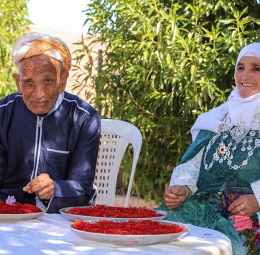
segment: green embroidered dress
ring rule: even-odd
[[[260,180],[260,134],[258,130],[248,130],[242,127],[236,127],[228,128],[221,126],[219,134],[209,131],[201,130],[195,140],[184,155],[180,163],[181,164],[189,161],[203,149],[203,153],[201,161],[200,172],[197,184],[198,189],[193,195],[177,208],[173,210],[168,210],[165,204],[156,209],[166,211],[168,214],[166,220],[192,224],[203,227],[214,229],[223,233],[229,237],[232,242],[233,254],[238,255],[246,255],[248,250],[243,244],[245,240],[245,236],[241,235],[234,229],[232,220],[222,216],[221,198],[220,196],[222,192],[226,191],[234,193],[249,194],[253,194],[250,183]]]

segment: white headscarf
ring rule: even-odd
[[[194,124],[191,129],[192,136],[193,142],[198,134],[200,130],[208,130],[217,133],[219,125],[223,123],[221,120],[228,111],[232,124],[237,126],[241,123],[244,123],[245,126],[252,128],[251,124],[254,116],[256,112],[260,110],[260,93],[257,93],[249,97],[245,98],[241,97],[237,88],[233,86],[233,89],[226,103],[222,104],[219,106],[210,110],[209,112],[204,113],[199,116]],[[260,59],[260,43],[253,43],[244,47],[240,52],[237,59],[235,68],[243,56],[252,56],[256,57]]]
[[[13,48],[13,59],[16,66],[21,60],[25,58],[29,58],[33,56],[40,55],[44,54],[56,59],[61,62],[64,68],[64,71],[69,71],[71,67],[71,55],[68,46],[62,41],[58,38],[54,37],[48,35],[35,32],[32,32],[18,39]]]

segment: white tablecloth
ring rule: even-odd
[[[132,246],[123,246],[101,243],[83,239],[70,231],[70,225],[72,221],[68,220],[59,214],[44,214],[43,216],[33,219],[25,221],[5,222],[0,222],[0,255],[4,254],[13,255],[76,255],[124,255],[145,254],[152,255],[156,254],[169,255],[167,254],[176,255],[232,255],[231,241],[226,236],[219,232],[212,230],[189,225],[190,232],[176,241],[166,244],[160,244],[134,247]]]

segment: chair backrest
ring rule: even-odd
[[[127,193],[125,203],[125,207],[127,207],[129,201],[134,175],[142,144],[142,137],[141,133],[138,128],[131,123],[119,120],[111,119],[101,119],[101,133],[99,149],[96,167],[96,170],[94,183],[97,189],[97,197],[96,204],[103,204],[107,205],[114,206],[117,178],[122,159],[127,148],[129,144],[132,144],[133,150],[133,159],[131,173],[128,185]]]

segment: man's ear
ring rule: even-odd
[[[14,79],[16,84],[17,89],[19,93],[22,93],[22,90],[19,84],[20,80],[20,76],[16,73],[14,73],[13,76]]]
[[[67,82],[67,80],[69,76],[69,72],[66,72],[62,74],[61,79],[61,85],[59,91],[59,93],[63,93],[65,90]]]

